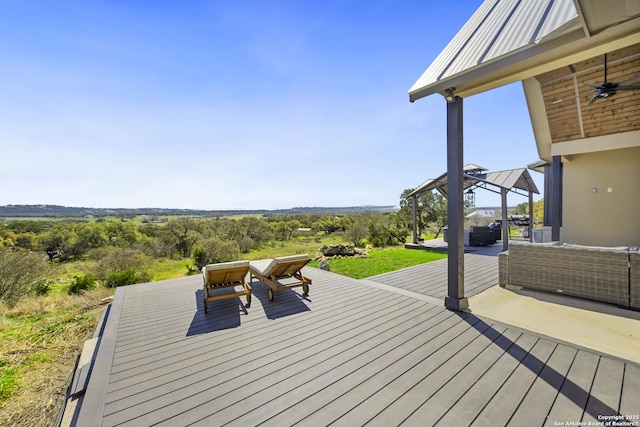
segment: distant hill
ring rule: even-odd
[[[69,207],[54,205],[6,205],[0,207],[0,218],[33,218],[37,217],[52,218],[78,218],[90,216],[95,217],[131,217],[144,215],[151,216],[199,216],[208,217],[255,214],[270,215],[311,213],[334,214],[346,214],[364,212],[379,212],[383,213],[397,211],[397,206],[364,206],[342,207],[299,207],[275,210],[204,210],[157,208],[101,208]]]

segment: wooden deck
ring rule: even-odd
[[[79,426],[212,425],[339,425],[348,426],[365,425],[552,425],[556,422],[597,420],[599,415],[637,415],[640,398],[640,365],[591,352],[466,313],[456,313],[411,294],[442,280],[434,273],[425,277],[410,269],[375,280],[417,285],[410,291],[371,286],[369,281],[360,281],[308,267],[304,272],[314,281],[307,299],[297,289],[277,293],[274,302],[268,302],[266,286],[254,281],[252,307],[244,309],[240,298],[213,302],[204,315],[200,276],[119,288],[105,324],[85,395],[72,423]],[[473,286],[473,280],[467,276],[467,286]]]
[[[440,260],[370,277],[369,280],[442,299],[447,295],[447,259]],[[465,254],[465,296],[472,296],[498,283],[498,265],[497,254],[502,250],[501,244],[492,246],[468,248],[472,251]]]

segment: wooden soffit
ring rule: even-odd
[[[588,105],[594,94],[595,89],[585,84],[602,84],[604,77],[604,54],[594,57],[535,76],[541,89],[551,142],[556,143],[640,130],[640,90],[632,91],[620,91],[608,98],[599,99]],[[640,76],[640,43],[607,53],[607,81],[617,83]],[[640,86],[640,80],[632,83]]]

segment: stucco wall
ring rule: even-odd
[[[640,246],[640,147],[628,148],[573,155],[563,162],[563,241],[576,244],[606,246]]]

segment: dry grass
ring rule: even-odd
[[[4,392],[0,389],[0,426],[49,426],[53,425],[62,405],[76,362],[85,340],[91,337],[97,323],[105,308],[99,301],[112,294],[111,290],[99,288],[78,296],[57,295],[50,297],[37,297],[24,299],[12,308],[0,305],[0,386],[2,386],[2,373],[13,373],[4,384]]]

